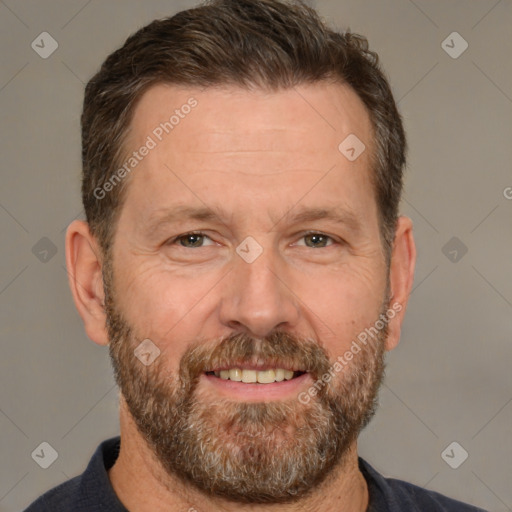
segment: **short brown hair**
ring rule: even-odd
[[[94,191],[105,184],[122,164],[123,143],[129,130],[136,103],[149,87],[158,83],[201,87],[232,85],[248,89],[258,88],[271,91],[327,80],[348,84],[359,96],[368,110],[374,133],[372,176],[379,213],[380,230],[389,263],[403,182],[402,174],[405,163],[406,141],[401,119],[388,83],[380,67],[377,54],[369,50],[366,38],[349,31],[341,33],[328,28],[313,9],[299,1],[289,2],[274,0],[212,0],[198,7],[180,12],[171,17],[154,21],[129,37],[121,48],[111,54],[86,86],[82,119],[82,157],[83,167],[82,198],[91,233],[97,238],[103,251],[108,254],[123,201],[123,182],[98,201]]]

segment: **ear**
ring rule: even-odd
[[[101,250],[95,238],[90,233],[88,224],[83,221],[76,220],[69,225],[66,235],[66,262],[69,282],[75,305],[83,321],[88,337],[99,345],[107,345],[109,341],[106,326],[106,317],[104,307],[104,292],[102,274]]]
[[[390,265],[390,289],[391,297],[389,307],[396,312],[395,316],[389,320],[389,333],[386,342],[386,350],[391,350],[397,346],[400,340],[401,328],[409,296],[412,288],[416,258],[416,249],[412,231],[412,220],[402,215],[397,221]]]

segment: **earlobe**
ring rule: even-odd
[[[100,248],[95,238],[91,234],[87,222],[77,220],[71,223],[67,230],[66,237],[66,262],[69,282],[75,305],[84,323],[85,329],[90,339],[101,345],[108,345],[108,334],[106,328],[106,317],[104,307],[104,293],[102,275],[102,265]]]
[[[401,215],[397,221],[395,235],[390,266],[390,292],[391,298],[389,307],[395,311],[396,315],[390,320],[388,337],[386,341],[386,350],[391,350],[397,346],[400,339],[401,327],[410,293],[411,293],[413,283],[416,258],[416,250],[413,235],[412,219]]]

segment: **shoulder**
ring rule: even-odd
[[[416,507],[406,509],[409,510],[420,511],[426,510],[434,512],[486,512],[482,509],[462,502],[433,491],[427,490],[418,486],[399,480],[393,479],[386,479],[389,486],[392,491],[402,503],[406,503],[411,507]]]
[[[368,484],[370,496],[370,506],[367,512],[425,512],[486,512],[485,510],[459,501],[404,481],[392,478],[385,478],[380,474],[367,462],[360,458],[359,463],[360,468]]]
[[[81,477],[80,475],[61,484],[46,492],[30,505],[24,512],[63,512],[73,510],[75,503],[75,499],[78,494]]]
[[[118,499],[110,483],[107,471],[114,463],[119,453],[120,437],[115,437],[102,442],[95,451],[84,473],[61,484],[48,491],[31,504],[24,512],[76,512],[107,511],[125,512],[126,510]]]

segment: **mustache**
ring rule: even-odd
[[[182,357],[180,364],[180,376],[183,382],[196,382],[203,373],[220,368],[235,368],[243,364],[249,364],[258,367],[268,367],[290,369],[310,373],[315,379],[328,372],[331,365],[328,354],[320,343],[310,338],[295,336],[285,332],[276,331],[263,338],[257,339],[245,333],[237,333],[224,338],[213,346],[209,344],[197,344],[189,348]]]

